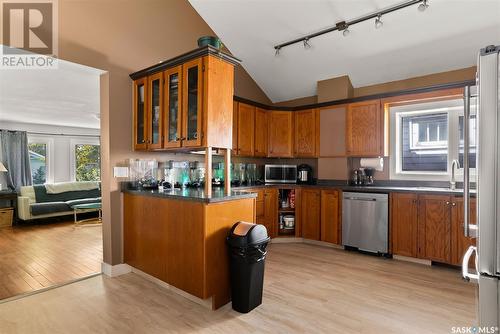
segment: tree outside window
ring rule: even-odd
[[[34,185],[46,183],[47,153],[47,144],[43,143],[29,143],[28,146],[30,161],[30,165],[32,177],[32,181]]]
[[[76,144],[75,147],[75,181],[100,181],[100,145],[84,144]]]

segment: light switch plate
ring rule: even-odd
[[[129,176],[129,168],[127,167],[113,167],[113,176],[116,178],[125,178]]]

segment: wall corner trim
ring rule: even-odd
[[[127,264],[121,263],[123,264],[111,265],[107,263],[103,262],[101,263],[102,273],[109,277],[115,277],[123,275],[132,272],[132,267]]]

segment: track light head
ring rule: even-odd
[[[281,47],[275,47],[275,56],[279,56]]]
[[[309,42],[309,38],[305,38],[303,41],[304,48],[307,49],[311,48],[311,46]]]
[[[382,27],[383,25],[383,23],[381,19],[381,14],[378,14],[377,18],[375,20],[375,28],[378,29]]]
[[[348,29],[348,25],[343,31],[342,33],[344,37],[346,37],[350,34],[350,30]]]
[[[419,3],[418,9],[420,12],[424,12],[429,6],[428,2],[427,0],[423,0],[423,1],[420,5]]]

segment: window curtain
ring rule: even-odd
[[[30,185],[32,184],[31,172],[28,145],[27,132],[23,131],[18,131],[0,130],[0,136],[2,156],[3,163],[8,171],[7,173],[7,186],[12,189],[19,191],[20,187]]]

